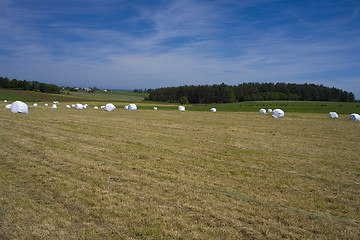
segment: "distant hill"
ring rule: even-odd
[[[31,91],[18,90],[6,89],[0,89],[0,99],[3,100],[13,101],[18,100],[26,102],[50,102],[54,101],[65,102],[89,101],[95,101],[92,99],[85,98],[74,96],[72,96],[60,94],[52,94],[39,92]]]
[[[340,89],[326,87],[322,85],[308,84],[264,83],[245,83],[234,86],[230,86],[223,83],[219,85],[211,85],[187,86],[160,88],[149,91],[150,92],[148,100],[166,102],[175,102],[196,104],[207,103],[227,103],[247,101],[276,101],[280,100],[301,101],[321,101],[344,102],[354,102],[354,94]]]
[[[115,91],[107,93],[103,92],[88,93],[84,91],[76,92],[69,92],[69,94],[52,94],[33,91],[16,90],[8,89],[0,89],[0,101],[4,100],[13,101],[18,100],[26,102],[50,102],[54,101],[65,102],[74,102],[72,103],[81,102],[112,102],[110,101],[119,102],[123,102],[127,103],[132,102],[140,102],[144,100],[144,94],[140,94],[129,92],[125,92]]]

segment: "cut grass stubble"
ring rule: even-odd
[[[0,109],[0,239],[24,238],[109,239],[148,238],[152,239],[167,238],[269,239],[290,238],[355,238],[359,236],[360,204],[359,196],[360,148],[357,138],[360,131],[360,124],[346,120],[331,120],[316,114],[287,114],[284,119],[277,119],[253,113],[228,113],[157,111],[144,110],[140,111],[117,110],[113,112],[87,109],[77,111],[73,109],[39,109],[33,109],[29,115],[11,114],[5,109]]]

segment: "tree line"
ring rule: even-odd
[[[136,93],[149,93],[153,90],[151,89],[134,89],[133,92]]]
[[[51,84],[41,83],[37,81],[33,81],[21,80],[14,79],[10,80],[6,77],[0,77],[0,88],[9,89],[22,90],[37,91],[45,93],[50,93],[59,94],[62,88],[54,84]]]
[[[185,86],[160,88],[149,91],[149,96],[147,100],[167,102],[177,102],[195,104],[220,103],[228,103],[246,101],[288,100],[297,101],[324,101],[347,102],[354,102],[354,93],[345,91],[333,87],[331,88],[320,85],[310,84],[276,83],[244,83],[234,86],[227,85],[223,83],[222,84],[190,86],[186,85]]]

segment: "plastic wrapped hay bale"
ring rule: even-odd
[[[128,110],[128,105],[124,106],[124,109],[127,110]]]
[[[72,104],[71,107],[75,108],[75,104]]]
[[[268,113],[272,113],[272,109],[268,109],[267,111]]]
[[[354,114],[350,114],[350,120],[356,121],[360,121],[360,115],[356,113],[352,113]]]
[[[75,109],[83,109],[83,105],[78,103],[76,104],[75,105]]]
[[[128,106],[128,110],[137,110],[137,106],[134,104],[129,104]]]
[[[51,108],[52,109],[57,109],[57,105],[55,104],[53,104]]]
[[[178,106],[178,110],[181,111],[185,111],[185,107],[183,106]]]
[[[217,111],[216,108],[211,108],[210,111],[212,112],[216,112]]]
[[[69,109],[72,107],[70,105],[66,105],[66,108]]]
[[[34,102],[33,107],[37,107],[38,105],[39,104],[35,103]]]
[[[45,103],[44,106],[47,107],[48,107],[48,104]]]
[[[104,107],[105,111],[114,111],[116,107],[111,103],[107,103],[109,104],[106,104],[105,109]]]
[[[154,107],[153,110],[157,110],[157,107]]]
[[[7,109],[10,109],[12,105],[13,104],[8,104],[4,107]]]
[[[284,111],[280,109],[275,109],[274,111],[273,109],[272,116],[274,118],[283,118],[284,116]]]
[[[12,113],[21,113],[28,114],[28,105],[20,101],[16,101],[12,103],[10,109]]]
[[[330,112],[329,115],[330,118],[333,119],[337,119],[338,118],[338,114],[335,112]]]
[[[97,110],[99,108],[97,106],[93,106],[95,107],[93,108]]]
[[[7,103],[9,101],[5,100],[4,99],[4,103]]]
[[[105,107],[106,106],[101,106],[101,109],[104,109]]]
[[[266,114],[266,110],[264,109],[260,109],[259,112],[259,114]]]

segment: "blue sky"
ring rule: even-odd
[[[112,0],[0,0],[0,76],[70,86],[126,89],[224,83],[234,85],[245,82],[277,82],[322,84],[329,87],[335,87],[352,92],[360,100],[360,1],[327,1],[225,0],[212,1],[208,0],[134,0],[130,1]]]

